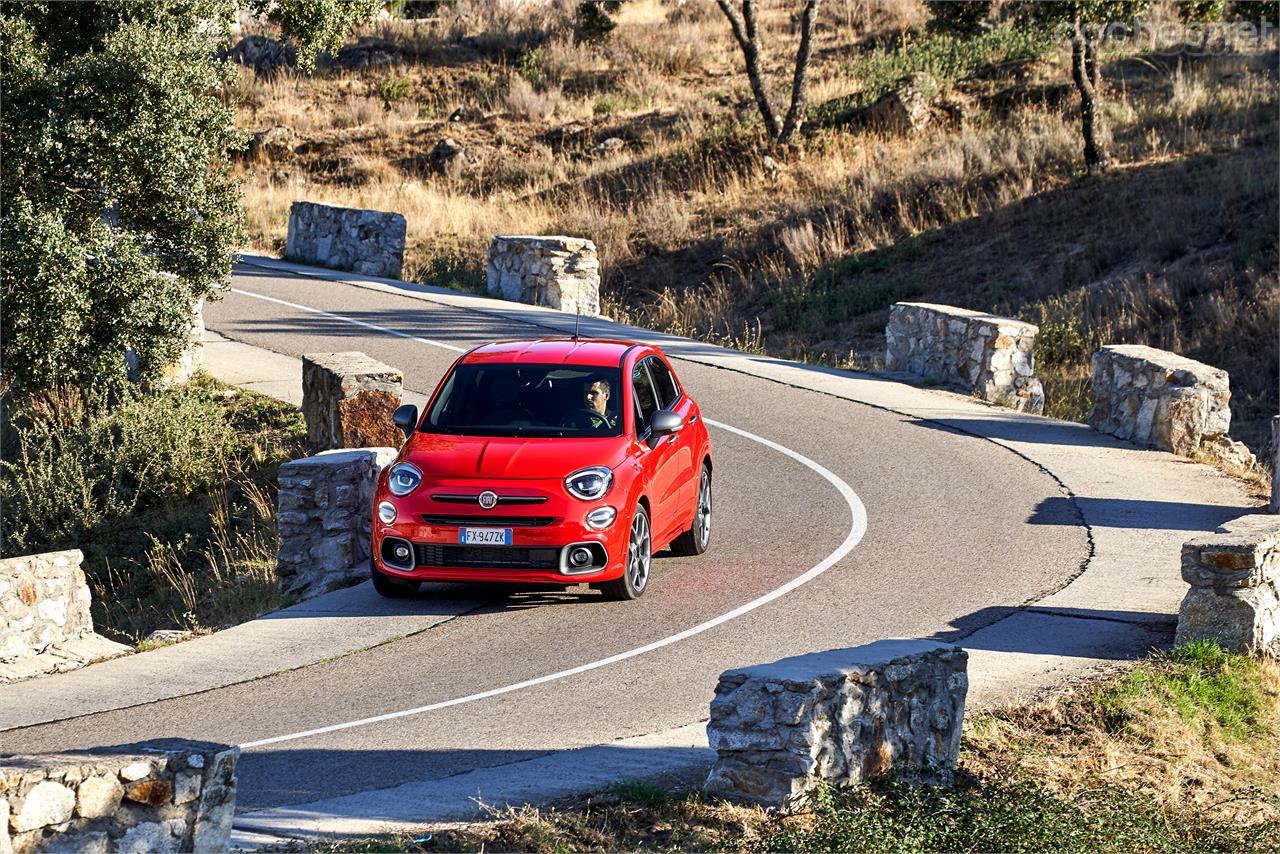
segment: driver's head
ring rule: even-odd
[[[605,414],[611,391],[610,383],[605,379],[588,380],[584,385],[584,396],[586,407],[591,410],[601,414]]]

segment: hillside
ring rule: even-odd
[[[778,355],[859,368],[877,368],[888,305],[907,297],[1011,314],[1042,325],[1038,372],[1045,378],[1049,414],[1081,420],[1085,411],[1089,354],[1100,343],[1148,343],[1226,368],[1232,376],[1233,433],[1262,455],[1269,450],[1268,421],[1278,409],[1280,290],[1277,286],[1277,57],[1275,39],[1182,45],[1113,42],[1102,53],[1105,106],[1116,166],[1100,179],[1082,176],[1077,108],[1066,49],[1002,26],[969,43],[929,33],[924,8],[907,0],[826,4],[819,18],[810,78],[811,121],[793,149],[769,150],[728,26],[712,0],[633,0],[622,5],[616,29],[599,45],[574,43],[570,6],[472,4],[461,0],[425,22],[383,20],[344,59],[306,77],[285,69],[267,77],[242,68],[235,93],[240,127],[258,133],[283,126],[242,165],[252,245],[281,252],[290,202],[297,198],[404,212],[409,222],[407,278],[482,290],[485,247],[493,233],[568,233],[592,237],[600,247],[607,313],[615,317]],[[913,71],[928,71],[938,83],[927,128],[908,136],[846,122],[858,108]],[[782,93],[797,40],[787,3],[766,3],[761,25],[766,69]],[[446,137],[464,151],[451,161],[431,154]]]

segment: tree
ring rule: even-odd
[[[1150,0],[1047,0],[1023,4],[1031,9],[1030,16],[1039,25],[1065,28],[1071,41],[1072,53],[1072,78],[1080,97],[1084,161],[1089,174],[1096,175],[1110,167],[1110,157],[1105,139],[1105,128],[1101,110],[1101,69],[1098,59],[1098,51],[1107,24],[1119,20],[1132,19],[1147,9]]]
[[[734,36],[743,52],[748,79],[759,110],[770,137],[779,144],[786,145],[802,123],[807,104],[806,81],[812,50],[812,33],[820,0],[806,0],[801,15],[801,32],[792,83],[790,104],[784,119],[780,123],[771,102],[761,70],[760,59],[761,50],[753,0],[741,0],[741,11],[736,10],[730,0],[716,0],[728,20]]]
[[[179,355],[187,338],[193,302],[211,294],[229,276],[233,250],[242,241],[239,188],[228,172],[228,154],[246,141],[233,125],[233,109],[218,94],[233,73],[229,64],[213,60],[237,6],[230,0],[107,0],[98,3],[8,2],[0,4],[0,76],[3,160],[0,164],[0,299],[0,352],[4,384],[32,392],[63,385],[94,386],[124,377],[126,349],[135,353],[142,379],[154,378]],[[253,0],[255,8],[275,17],[307,56],[340,42],[356,8],[373,9],[369,0]]]
[[[386,0],[246,0],[246,9],[278,25],[284,39],[297,44],[298,64],[304,71],[311,71],[320,52],[336,52],[351,29],[358,24],[368,20],[386,5]]]
[[[978,35],[991,11],[992,0],[930,0],[925,0],[925,5],[930,14],[929,28],[964,36]]]

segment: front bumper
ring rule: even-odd
[[[372,547],[374,568],[392,578],[415,581],[492,582],[564,585],[615,579],[622,574],[626,544],[626,524],[621,512],[610,527],[598,532],[585,524],[585,514],[609,502],[559,501],[549,502],[519,511],[498,509],[488,512],[469,507],[464,514],[457,505],[448,506],[431,500],[401,501],[397,501],[397,521],[386,525],[374,516]],[[463,524],[470,527],[511,527],[512,545],[477,546],[459,544],[459,531]],[[568,552],[579,545],[592,553],[592,562],[585,568],[573,566]],[[527,519],[538,521],[536,525],[503,524],[504,520]],[[400,544],[412,552],[411,561],[395,555]],[[427,520],[447,516],[453,517],[448,524]]]

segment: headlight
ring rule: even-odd
[[[417,467],[409,463],[398,463],[392,467],[388,479],[388,487],[393,495],[400,497],[407,495],[419,486],[422,481],[422,473]]]
[[[603,497],[611,487],[613,475],[610,469],[603,467],[590,467],[578,471],[568,476],[565,480],[566,489],[575,497],[585,500],[596,500]]]
[[[615,508],[606,506],[593,510],[586,515],[586,521],[589,527],[595,530],[602,530],[607,528],[614,522],[617,512]]]
[[[391,502],[385,501],[379,503],[377,510],[377,515],[381,522],[388,525],[394,523],[397,517],[397,511],[395,507]]]

